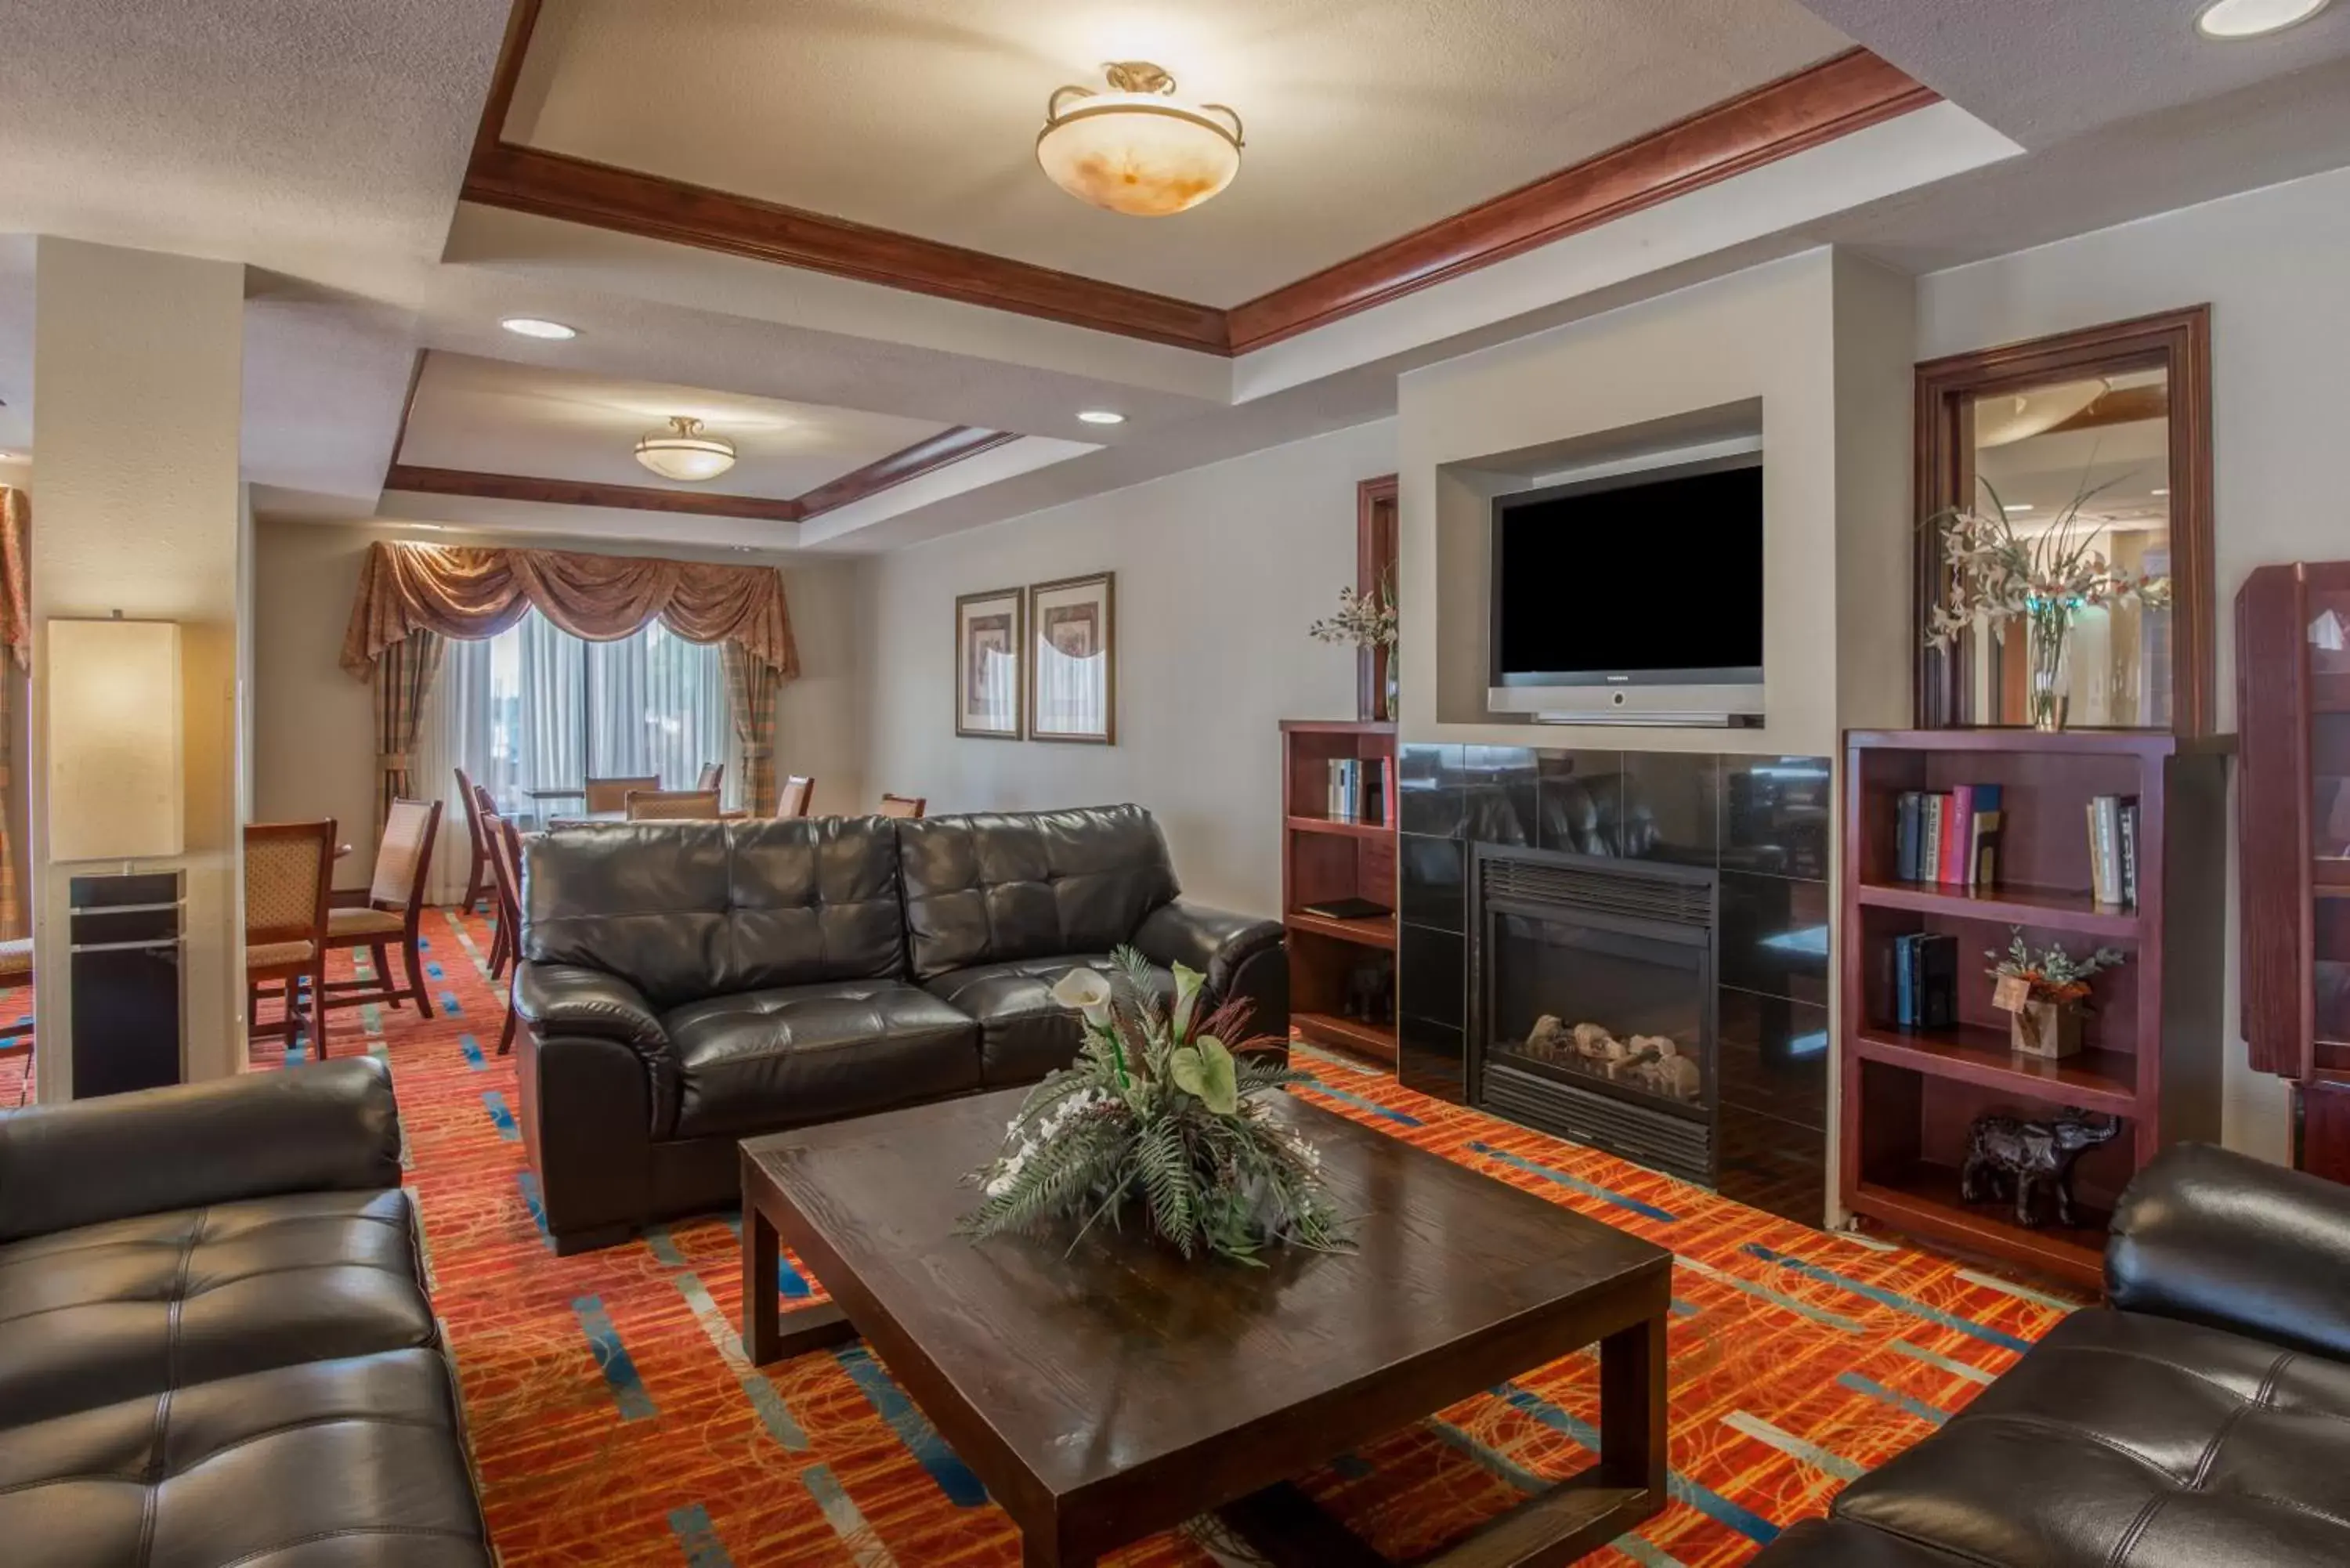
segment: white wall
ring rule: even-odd
[[[2350,557],[2350,510],[2342,499],[2343,380],[2350,351],[2350,171],[2340,171],[2170,213],[1920,279],[1918,353],[1922,359],[2206,302],[2212,305],[2218,691],[2221,730],[2232,729],[2235,706],[2233,597],[2249,570],[2262,564]],[[2228,1053],[2224,1137],[2230,1146],[2278,1160],[2290,1154],[2289,1098],[2282,1081],[2249,1071],[2235,1031],[2237,939],[2231,865],[2228,938]]]
[[[401,536],[399,527],[351,527],[265,520],[254,525],[253,816],[261,822],[334,817],[355,853],[338,867],[338,885],[363,886],[372,864],[375,839],[372,689],[342,670],[338,659],[365,552],[377,539]],[[778,699],[777,769],[817,775],[822,808],[835,781],[861,799],[863,693],[856,664],[857,574],[851,561],[812,558],[784,572],[803,675],[784,686]],[[462,820],[449,817],[442,832],[463,835]]]
[[[1395,470],[1395,422],[1383,421],[1216,464],[876,558],[868,565],[867,659],[871,677],[868,778],[871,790],[927,796],[932,812],[1138,802],[1154,811],[1168,833],[1186,893],[1212,904],[1266,916],[1279,913],[1280,718],[1354,716],[1356,659],[1351,650],[1310,641],[1305,625],[1334,608],[1338,589],[1354,582],[1356,483]],[[1117,744],[1108,747],[959,738],[953,732],[953,602],[957,595],[1107,570],[1116,571]]]

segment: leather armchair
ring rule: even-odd
[[[2133,1180],[2113,1219],[2105,1259],[2109,1305],[2074,1313],[1934,1436],[1846,1488],[1826,1519],[1798,1525],[1754,1560],[1753,1568],[1970,1568],[2006,1563],[2045,1568],[2225,1564],[2231,1568],[2350,1563],[2350,1519],[2341,1506],[2341,1477],[2350,1467],[2350,1189],[2205,1145],[2168,1148]]]

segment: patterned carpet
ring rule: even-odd
[[[738,1241],[731,1216],[669,1227],[618,1249],[559,1260],[545,1245],[516,1122],[513,1065],[494,1054],[501,1005],[480,971],[489,945],[485,923],[432,911],[426,924],[443,1014],[429,1023],[369,1008],[335,1014],[330,1052],[376,1051],[393,1065],[432,1263],[434,1298],[457,1354],[490,1521],[506,1564],[809,1564],[910,1568],[1017,1564],[1017,1533],[879,1363],[858,1346],[751,1369],[737,1347]],[[1679,1256],[1671,1338],[1673,1506],[1595,1562],[1706,1565],[1739,1563],[1851,1479],[1928,1434],[2055,1322],[2069,1303],[1917,1251],[1809,1231],[1602,1155],[1409,1093],[1382,1075],[1321,1054],[1301,1054],[1321,1082],[1310,1094],[1339,1113],[1671,1248]],[[1360,1449],[1304,1484],[1392,1558],[1424,1552],[1589,1459],[1596,1362],[1587,1354],[1544,1368]],[[1155,1539],[1110,1560],[1135,1568],[1206,1568],[1245,1561],[1204,1529]],[[810,1290],[785,1261],[785,1290]]]

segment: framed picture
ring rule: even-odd
[[[956,598],[955,732],[960,737],[1020,740],[1024,633],[1023,592],[1017,587],[962,595]]]
[[[1030,740],[1110,744],[1114,740],[1115,696],[1114,573],[1103,573],[1031,586],[1027,592],[1031,669],[1027,707]]]

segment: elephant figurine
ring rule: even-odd
[[[2047,1121],[2027,1121],[2013,1116],[1992,1112],[1978,1117],[1970,1127],[1960,1181],[1962,1198],[1970,1203],[1993,1199],[2012,1182],[2016,1224],[2033,1229],[2041,1224],[2036,1199],[2043,1189],[2053,1191],[2057,1223],[2069,1228],[2076,1224],[2071,1189],[2072,1167],[2084,1151],[2112,1140],[2121,1132],[2121,1118],[2108,1116],[2100,1125],[2077,1109],[2069,1106]]]

